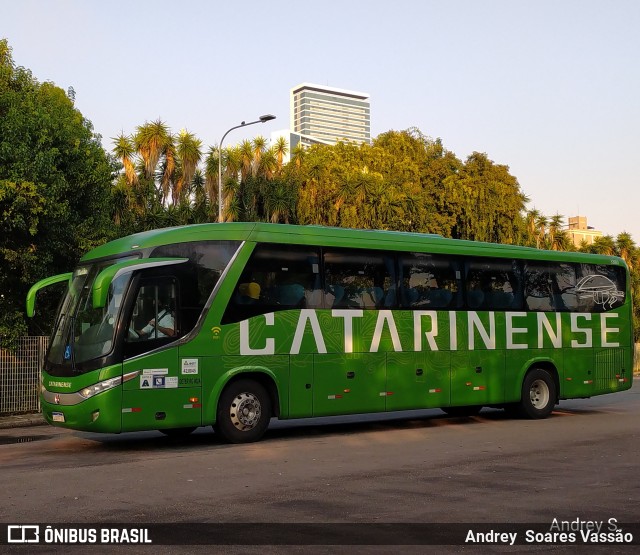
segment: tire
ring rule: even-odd
[[[526,418],[533,419],[542,419],[548,417],[551,413],[556,403],[557,397],[557,390],[555,382],[552,376],[546,371],[539,368],[533,368],[527,374],[523,382],[521,400],[519,406],[520,415]]]
[[[441,407],[441,410],[450,416],[455,417],[465,417],[476,416],[480,411],[484,407],[480,406],[467,406],[445,407]]]
[[[180,438],[185,437],[191,434],[197,427],[184,427],[182,428],[160,429],[158,431],[169,437],[174,438]]]
[[[216,423],[214,429],[217,434],[221,435],[223,439],[230,443],[245,443],[258,441],[264,434],[269,424],[272,411],[271,400],[265,388],[257,382],[249,379],[241,379],[228,385],[223,391],[218,403]]]

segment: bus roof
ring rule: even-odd
[[[497,257],[507,257],[542,260],[626,265],[622,259],[614,256],[598,255],[564,251],[549,251],[527,247],[444,238],[440,235],[405,232],[373,230],[363,230],[312,225],[304,226],[281,224],[246,222],[199,224],[158,229],[134,234],[109,242],[90,251],[82,257],[81,262],[130,253],[158,246],[185,242],[215,240],[248,241],[372,249],[380,249]]]

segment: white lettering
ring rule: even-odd
[[[254,349],[249,346],[249,339],[250,335],[249,328],[249,320],[244,320],[240,322],[240,355],[271,355],[275,354],[275,342],[274,338],[267,338],[265,342],[265,347]],[[270,326],[274,326],[274,313],[268,313],[264,315],[265,319],[265,325]]]
[[[353,318],[362,318],[364,313],[363,310],[343,310],[337,309],[332,311],[332,316],[335,317],[344,319],[344,353],[353,353]]]
[[[475,333],[474,329],[478,331],[487,349],[496,349],[496,344],[495,313],[491,312],[488,313],[489,319],[489,331],[488,333],[478,315],[475,311],[468,311],[468,318],[469,342],[469,350],[474,350],[475,346]]]
[[[316,311],[311,309],[304,309],[301,310],[291,349],[290,354],[299,354],[303,337],[306,329],[306,324],[308,320],[311,324],[311,327],[316,345],[317,352],[321,354],[327,353],[327,351],[322,333],[317,316]]]
[[[571,339],[571,348],[591,348],[593,343],[593,336],[592,329],[588,328],[580,328],[578,320],[580,317],[591,322],[592,314],[570,313],[570,320],[571,323],[570,328],[572,334],[578,334],[580,333],[585,335],[585,342],[581,343],[576,339]]]
[[[418,352],[422,351],[422,317],[429,317],[431,321],[431,327],[430,331],[424,333],[430,348],[433,351],[437,351],[438,347],[435,341],[435,338],[438,334],[438,328],[437,311],[414,311],[414,351]]]
[[[561,315],[560,313],[556,313],[556,331],[554,331],[548,318],[546,313],[539,312],[537,317],[538,348],[542,349],[544,345],[543,327],[546,331],[548,336],[552,343],[554,348],[561,348],[562,344],[562,338]]]
[[[607,334],[612,333],[619,333],[620,329],[618,328],[611,328],[607,327],[606,319],[615,319],[619,316],[615,313],[611,314],[601,314],[601,343],[602,347],[619,347],[621,343],[617,342],[608,342],[607,338]]]
[[[494,544],[505,544],[514,545],[517,538],[517,532],[500,532],[493,530],[486,532],[473,532],[473,530],[469,530],[465,539],[465,543]]]
[[[378,316],[370,350],[370,352],[378,352],[381,339],[382,331],[384,326],[384,322],[387,322],[393,345],[394,351],[401,352],[402,348],[394,319],[392,311],[388,310],[382,310],[378,312]]]
[[[453,311],[450,311],[449,314],[450,323],[449,327],[450,333],[450,349],[455,352],[458,348],[457,341],[457,313]]]
[[[239,322],[239,351],[241,355],[273,355],[277,352],[283,352],[290,344],[290,355],[300,354],[303,341],[309,341],[309,348],[313,349],[311,342],[315,341],[316,353],[328,353],[323,332],[334,334],[340,323],[330,318],[341,319],[344,336],[343,345],[337,344],[337,351],[349,354],[369,348],[369,352],[379,352],[384,338],[395,352],[403,352],[403,346],[417,352],[437,352],[442,348],[448,351],[486,349],[524,350],[530,348],[563,348],[563,343],[568,348],[593,348],[596,341],[603,348],[620,348],[623,319],[619,314],[559,313],[546,313],[504,312],[504,329],[496,326],[496,313],[470,311],[462,315],[459,330],[456,311],[448,311],[448,345],[446,332],[442,333],[447,324],[439,321],[442,312],[431,310],[414,311],[404,315],[400,321],[403,327],[399,328],[392,310],[368,311],[356,309],[336,309],[324,315],[323,326],[328,325],[327,329],[321,328],[318,311],[311,309],[300,310],[293,338],[282,345],[272,329],[280,313],[269,313]],[[197,368],[190,369],[196,359],[182,359],[183,373],[197,372]],[[459,345],[457,333],[467,334],[466,345]],[[595,320],[599,316],[599,328]],[[309,326],[313,337],[309,337]],[[376,318],[374,327],[372,318]],[[358,317],[361,323],[355,322]]]
[[[515,328],[513,324],[513,319],[517,317],[525,317],[528,315],[524,312],[505,312],[506,321],[507,349],[528,349],[528,343],[515,343],[513,336],[515,334],[528,334],[528,328]]]

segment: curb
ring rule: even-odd
[[[0,418],[0,429],[6,429],[27,427],[45,425],[46,421],[41,413],[32,414],[18,415]]]

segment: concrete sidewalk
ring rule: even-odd
[[[41,413],[37,413],[31,414],[16,415],[4,417],[0,417],[0,430],[3,429],[26,427],[41,425],[47,424],[46,423]]]

